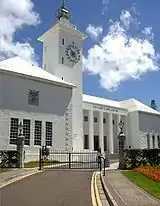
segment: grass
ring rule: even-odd
[[[24,167],[26,168],[30,168],[39,167],[39,162],[26,162],[28,163],[24,163]],[[55,162],[51,163],[52,162],[45,162],[41,165],[45,166],[49,165],[56,164]]]
[[[160,183],[148,178],[149,177],[144,176],[144,175],[132,170],[130,171],[122,171],[122,175],[123,174],[130,180],[141,188],[155,197],[159,199],[160,199]]]
[[[7,172],[9,170],[6,168],[0,168],[0,173]]]

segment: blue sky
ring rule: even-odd
[[[158,71],[159,63],[157,59],[157,55],[160,54],[160,43],[159,38],[160,34],[159,23],[159,15],[160,1],[158,0],[151,1],[141,0],[96,0],[92,1],[80,0],[82,1],[67,0],[67,6],[72,15],[72,23],[76,24],[79,30],[83,32],[87,32],[89,37],[84,43],[84,48],[85,66],[86,68],[83,74],[83,89],[84,93],[116,100],[121,100],[131,98],[135,98],[147,104],[150,104],[151,99],[155,99],[158,105],[160,105],[159,90],[160,71]],[[17,45],[17,42],[24,43],[25,41],[25,52],[29,47],[29,51],[33,53],[39,58],[39,62],[41,63],[42,50],[42,45],[35,39],[48,29],[55,23],[55,12],[60,6],[62,0],[33,0],[31,5],[27,5],[26,0],[22,0],[20,1],[26,4],[21,5],[15,1],[15,9],[12,5],[8,9],[7,2],[8,0],[1,0],[5,2],[7,7],[6,8],[4,2],[4,15],[7,20],[9,12],[11,12],[17,15],[16,19],[19,25],[15,24],[14,29],[10,30],[5,26],[5,31],[14,39],[10,40],[10,47],[5,45],[2,50],[4,54],[5,58],[14,55],[18,55],[23,56],[24,45],[22,46]],[[104,54],[104,58],[107,58],[108,63],[104,65],[104,59],[96,60],[96,66],[99,71],[95,71],[92,64],[93,57],[97,59],[95,45],[98,45],[101,52],[107,44],[107,50],[110,44],[111,48],[114,42],[109,40],[113,40],[114,32],[110,30],[116,27],[116,21],[120,27],[126,30],[120,34],[117,33],[114,39],[115,41],[115,45],[118,45],[118,41],[124,38],[128,41],[136,39],[138,42],[147,43],[148,60],[140,67],[136,65],[138,73],[125,62],[130,61],[135,61],[129,53],[127,57],[126,51],[130,52],[122,44],[122,52],[118,53],[117,48],[108,55]],[[122,59],[123,62],[120,68],[115,72],[115,68],[119,59]],[[91,56],[87,55],[91,48],[94,48]],[[100,30],[95,37],[95,34],[97,27],[101,29]],[[11,46],[12,43],[16,43],[16,49]],[[144,36],[142,31],[150,31]],[[106,36],[105,45],[102,42]],[[23,19],[20,24],[18,20]],[[146,64],[150,64],[152,66],[146,66]],[[149,28],[149,30],[145,30],[145,28]],[[123,56],[119,55],[123,52]],[[126,14],[129,15],[126,19]],[[86,30],[91,25],[90,29]],[[146,51],[146,49],[143,53],[142,56]],[[138,77],[140,79],[134,79]]]

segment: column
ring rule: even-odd
[[[154,148],[153,147],[152,140],[152,133],[149,134],[150,140],[150,149]]]
[[[103,111],[100,111],[99,114],[99,141],[102,154],[103,152],[104,154],[104,138],[103,123]]]
[[[126,137],[125,146],[125,147],[129,147],[129,144],[128,146],[129,142],[128,139],[129,141],[128,133],[128,127],[127,116],[124,116],[124,132]]]
[[[158,148],[158,133],[156,131],[155,136],[155,148]]]
[[[113,141],[114,143],[113,138],[113,120],[112,113],[109,113],[108,116],[109,123],[108,127],[109,135],[109,150],[110,154],[113,154],[114,152],[114,148]]]
[[[94,151],[94,127],[93,114],[93,110],[89,110],[89,149],[93,151]]]
[[[115,140],[116,143],[115,148],[115,152],[118,153],[119,151],[119,143],[118,136],[120,131],[119,124],[120,120],[121,122],[121,115],[118,114],[117,117],[117,122],[116,123],[117,129],[116,142]]]

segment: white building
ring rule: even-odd
[[[44,34],[37,39],[43,43],[43,69],[29,63],[18,57],[11,58],[0,62],[0,149],[16,149],[16,140],[18,133],[18,126],[21,120],[23,123],[23,133],[25,137],[25,145],[26,161],[33,159],[37,159],[39,148],[43,145],[47,145],[50,149],[67,150],[96,150],[101,147],[102,152],[107,150],[112,154],[118,152],[118,143],[119,123],[121,119],[124,123],[124,131],[126,135],[126,147],[139,148],[152,147],[160,147],[160,113],[141,103],[134,99],[119,102],[83,94],[82,89],[82,58],[83,42],[87,37],[86,35],[77,30],[75,26],[70,23],[70,15],[64,4],[58,12],[56,24]]]

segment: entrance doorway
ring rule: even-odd
[[[99,149],[99,136],[98,135],[94,135],[94,151],[98,151]]]
[[[108,147],[107,149],[107,136],[104,136],[104,151],[107,151]]]

